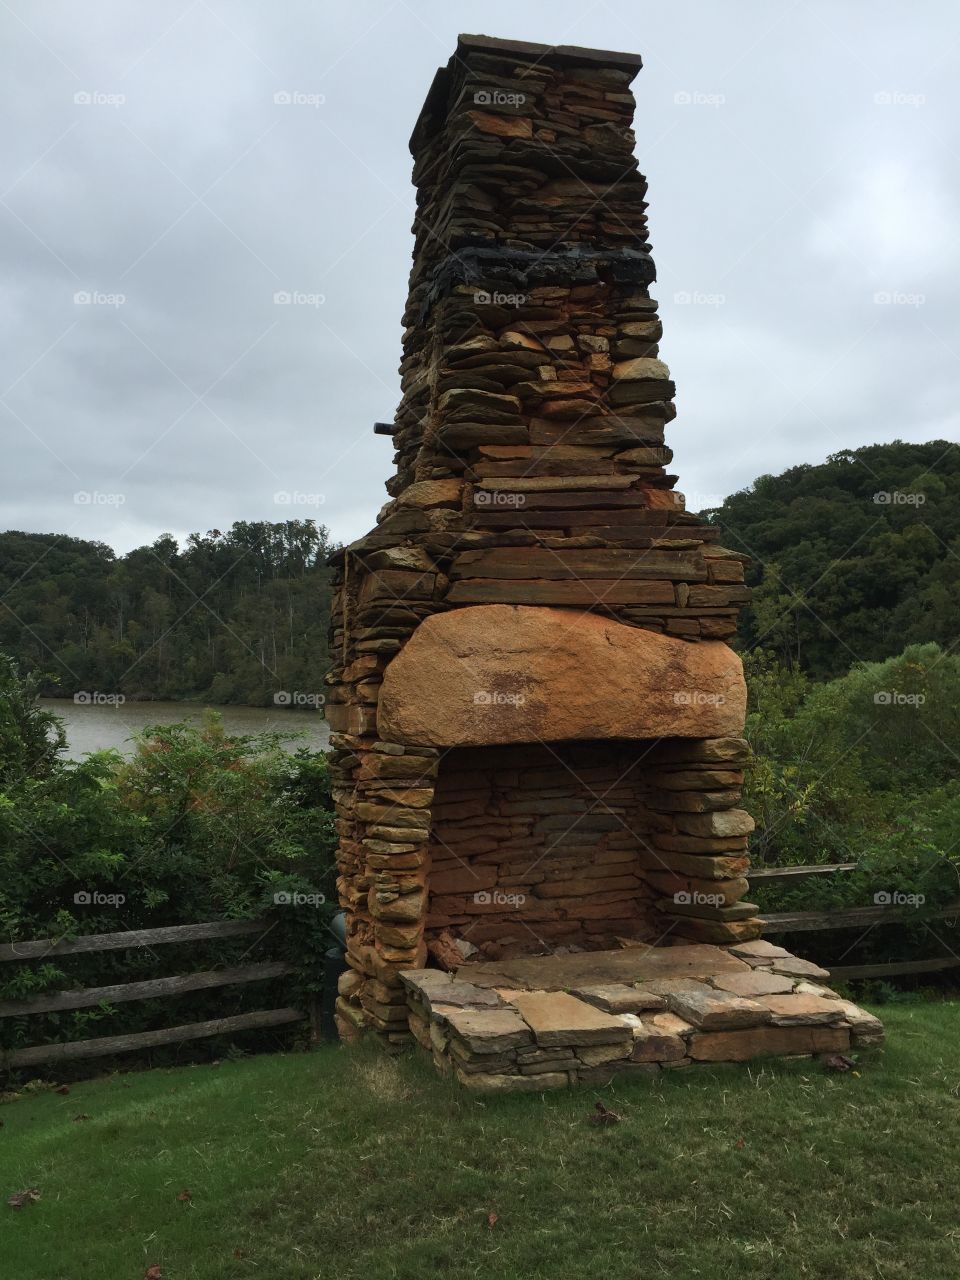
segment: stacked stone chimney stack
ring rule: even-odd
[[[341,902],[347,914],[349,972],[342,981],[339,1020],[344,1035],[369,1026],[398,1044],[409,1035],[400,971],[435,962],[615,946],[627,942],[741,941],[757,936],[756,909],[744,902],[748,816],[737,807],[742,779],[744,690],[740,661],[727,645],[746,593],[742,557],[717,545],[717,531],[683,509],[663,432],[675,416],[673,382],[662,358],[646,216],[646,182],[633,155],[635,55],[462,36],[448,65],[438,72],[411,138],[417,199],[413,264],[403,326],[402,399],[392,424],[396,469],[375,529],[338,555],[328,715],[333,731]]]

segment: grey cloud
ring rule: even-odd
[[[731,492],[761,473],[880,439],[956,437],[958,321],[953,301],[957,255],[958,16],[949,4],[852,6],[683,3],[662,8],[609,0],[594,5],[383,1],[355,7],[293,1],[270,7],[243,0],[127,6],[118,1],[37,7],[15,0],[3,17],[5,127],[0,175],[0,258],[4,469],[1,492],[6,526],[99,537],[122,550],[157,536],[289,514],[316,515],[344,540],[372,524],[391,470],[389,441],[372,436],[372,421],[393,416],[414,203],[406,141],[435,68],[449,56],[458,30],[642,51],[647,64],[636,81],[638,158],[650,181],[650,217],[664,320],[663,353],[677,380],[679,416],[671,431],[681,489],[695,496]],[[278,508],[277,491],[324,495],[319,507]],[[77,490],[123,495],[123,504],[75,504]],[[74,303],[79,291],[125,295],[123,305]],[[323,303],[275,305],[274,293],[323,294]]]

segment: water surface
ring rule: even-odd
[[[67,742],[65,757],[79,761],[88,753],[106,748],[116,748],[125,755],[132,755],[131,737],[150,724],[167,724],[183,721],[200,723],[204,710],[203,703],[163,702],[126,702],[118,706],[75,703],[72,699],[40,699],[44,707],[56,713],[65,723]],[[303,745],[313,750],[326,749],[329,738],[329,726],[319,711],[307,709],[261,708],[241,706],[220,706],[212,709],[220,713],[227,733],[252,734],[269,731],[289,735],[289,746],[292,751]],[[299,731],[305,735],[298,740],[294,737]]]

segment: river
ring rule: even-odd
[[[118,706],[76,703],[71,699],[42,698],[41,704],[58,715],[65,723],[67,742],[65,757],[78,761],[90,752],[114,747],[126,755],[132,754],[131,737],[147,725],[181,722],[200,723],[204,709],[203,703],[163,702],[126,702]],[[213,707],[221,715],[227,732],[242,734],[278,731],[286,735],[304,734],[299,740],[290,736],[289,743],[291,751],[302,745],[315,750],[326,749],[329,738],[329,726],[317,710],[308,710],[235,706]]]

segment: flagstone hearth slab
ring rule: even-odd
[[[579,987],[614,983],[630,985],[656,979],[683,978],[697,979],[723,973],[750,973],[750,965],[724,948],[707,944],[693,944],[688,946],[626,948],[615,950],[519,958],[494,962],[472,963],[459,967],[456,977],[479,987],[510,988],[524,990],[573,990]]]
[[[430,1052],[441,1074],[453,1074],[468,1090],[483,1092],[538,1091],[575,1084],[602,1085],[618,1078],[707,1063],[845,1052],[883,1043],[883,1025],[873,1015],[806,977],[809,971],[825,972],[770,944],[729,947],[695,945],[533,957],[496,963],[464,964],[454,975],[434,970],[402,971],[415,1040]]]

